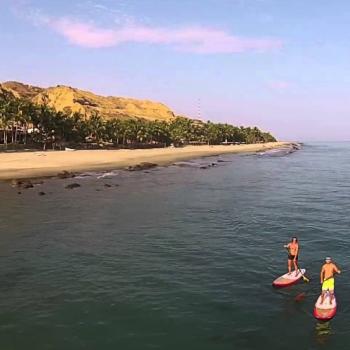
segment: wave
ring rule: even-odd
[[[289,145],[288,146],[270,150],[264,151],[266,152],[260,152],[256,154],[259,156],[280,157],[281,157],[294,153],[302,148],[302,145],[298,143],[293,143]]]

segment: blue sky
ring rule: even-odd
[[[58,1],[30,0],[0,0],[0,30],[1,50],[0,81],[16,80],[35,85],[48,86],[63,84],[93,91],[100,94],[150,99],[163,102],[171,107],[176,113],[196,117],[198,102],[200,98],[202,119],[244,125],[256,125],[275,134],[279,139],[308,140],[349,140],[350,117],[350,5],[347,1],[301,0],[123,0],[62,0]]]

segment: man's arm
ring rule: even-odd
[[[324,269],[324,267],[322,267],[320,275],[320,283],[323,284]]]
[[[334,263],[334,271],[338,273],[339,275],[341,272],[341,271]]]

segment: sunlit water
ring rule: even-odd
[[[286,156],[224,156],[218,166],[202,170],[197,166],[160,168],[147,172],[116,172],[66,180],[46,180],[43,185],[17,193],[9,184],[0,183],[0,349],[26,350],[57,349],[250,349],[343,349],[350,341],[350,264],[349,257],[350,231],[350,143],[306,144],[302,150]],[[339,306],[337,316],[329,323],[319,324],[312,316],[313,305],[319,293],[319,270],[325,255],[331,255],[345,272],[336,280],[336,292]],[[271,287],[272,280],[286,271],[286,253],[282,246],[296,233],[301,243],[300,265],[306,268],[312,283],[301,283],[288,289],[276,290]],[[72,191],[65,189],[66,184],[77,182],[83,186]],[[304,292],[306,297],[297,302],[294,297]],[[200,162],[216,162],[217,157]],[[44,191],[47,195],[39,196],[38,191]]]

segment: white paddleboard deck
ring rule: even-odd
[[[323,303],[321,305],[321,295],[319,296],[315,305],[315,306],[317,309],[326,310],[334,309],[337,305],[336,299],[334,295],[334,297],[332,301],[332,305],[330,302],[331,299],[329,294],[328,292],[324,299]]]
[[[291,274],[287,273],[279,277],[275,280],[273,281],[273,285],[277,287],[281,287],[288,286],[295,283],[300,279],[302,278],[306,271],[306,269],[300,269],[300,271],[295,272],[294,270]]]

